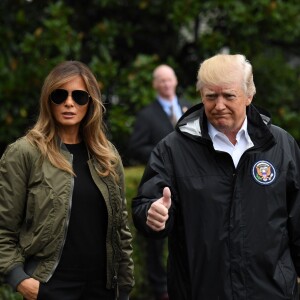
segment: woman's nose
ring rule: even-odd
[[[74,99],[73,101],[72,94],[70,93],[68,93],[68,95],[65,101],[65,105],[70,106],[72,106],[74,103]]]

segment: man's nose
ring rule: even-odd
[[[225,108],[226,107],[224,99],[222,96],[218,96],[218,98],[216,100],[215,108],[219,110],[221,110]]]

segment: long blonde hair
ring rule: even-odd
[[[68,160],[60,153],[60,146],[58,142],[58,131],[54,117],[51,109],[49,97],[52,91],[58,88],[72,79],[77,76],[81,76],[91,97],[86,115],[80,125],[80,134],[86,145],[89,152],[97,162],[96,167],[97,171],[100,176],[105,176],[112,175],[117,183],[118,177],[116,169],[119,159],[111,144],[108,140],[105,134],[105,126],[103,122],[103,115],[105,111],[101,98],[101,95],[98,83],[95,77],[86,65],[78,61],[66,61],[54,67],[45,80],[42,89],[40,99],[40,111],[37,121],[33,127],[26,135],[30,142],[38,147],[41,152],[44,159],[46,158],[56,167],[69,173],[74,174],[72,167]]]

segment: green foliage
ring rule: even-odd
[[[109,109],[109,115],[108,122],[110,129],[114,134],[114,139],[123,142],[119,143],[119,150],[124,153],[127,149],[120,149],[120,145],[126,145],[135,119],[134,116],[141,108],[153,100],[155,96],[153,89],[151,88],[152,84],[152,72],[158,62],[158,58],[154,56],[139,55],[132,63],[133,64],[121,70],[119,76],[119,80],[115,85],[112,97],[116,97],[111,99],[112,105]]]
[[[300,108],[299,101],[296,100],[296,95],[299,95],[300,91],[300,83],[299,79],[300,71],[300,66],[290,66],[289,64],[285,64],[285,60],[281,52],[277,51],[273,51],[272,53],[268,52],[259,54],[253,59],[253,66],[256,77],[260,80],[255,80],[257,91],[254,101],[257,104],[268,109],[272,116],[273,123],[279,124],[293,135],[296,139],[300,141],[300,120],[299,116]],[[282,66],[279,69],[278,66]]]
[[[200,101],[195,90],[196,75],[200,61],[224,49],[233,53],[244,53],[254,66],[254,76],[257,87],[257,100],[271,111],[276,124],[287,129],[298,139],[300,134],[298,128],[299,111],[298,107],[299,71],[298,55],[300,32],[300,1],[258,0],[254,1],[218,0],[203,1],[187,0],[161,1],[137,0],[131,1],[105,0],[88,0],[84,1],[58,0],[47,1],[3,0],[0,5],[0,13],[3,24],[0,28],[0,37],[3,42],[0,51],[0,144],[6,144],[21,135],[35,121],[40,90],[44,79],[49,70],[60,61],[68,59],[82,60],[91,67],[98,79],[107,109],[107,120],[113,141],[121,152],[125,153],[127,141],[135,119],[136,112],[153,99],[151,76],[154,67],[160,63],[169,63],[174,67],[179,79],[178,91],[193,103]],[[276,74],[276,83],[272,75]]]
[[[10,287],[6,286],[3,285],[2,287],[0,284],[0,299],[3,300],[21,300],[24,298],[18,293],[13,293]]]
[[[79,59],[79,52],[81,48],[81,38],[80,33],[75,32],[68,24],[68,20],[74,12],[62,2],[58,1],[45,7],[33,27],[29,17],[30,13],[26,4],[20,5],[16,14],[17,16],[15,21],[11,20],[9,15],[2,15],[8,26],[1,27],[0,36],[6,40],[6,47],[1,47],[1,54],[4,58],[0,60],[0,76],[1,80],[0,87],[1,102],[0,121],[0,142],[9,142],[23,134],[26,129],[33,121],[37,112],[37,105],[40,91],[44,78],[53,66],[65,59]],[[23,5],[24,9],[20,9]]]

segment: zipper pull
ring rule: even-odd
[[[116,300],[119,299],[119,295],[118,280],[117,275],[114,275],[112,280],[113,284],[113,286],[115,289],[115,298]]]

